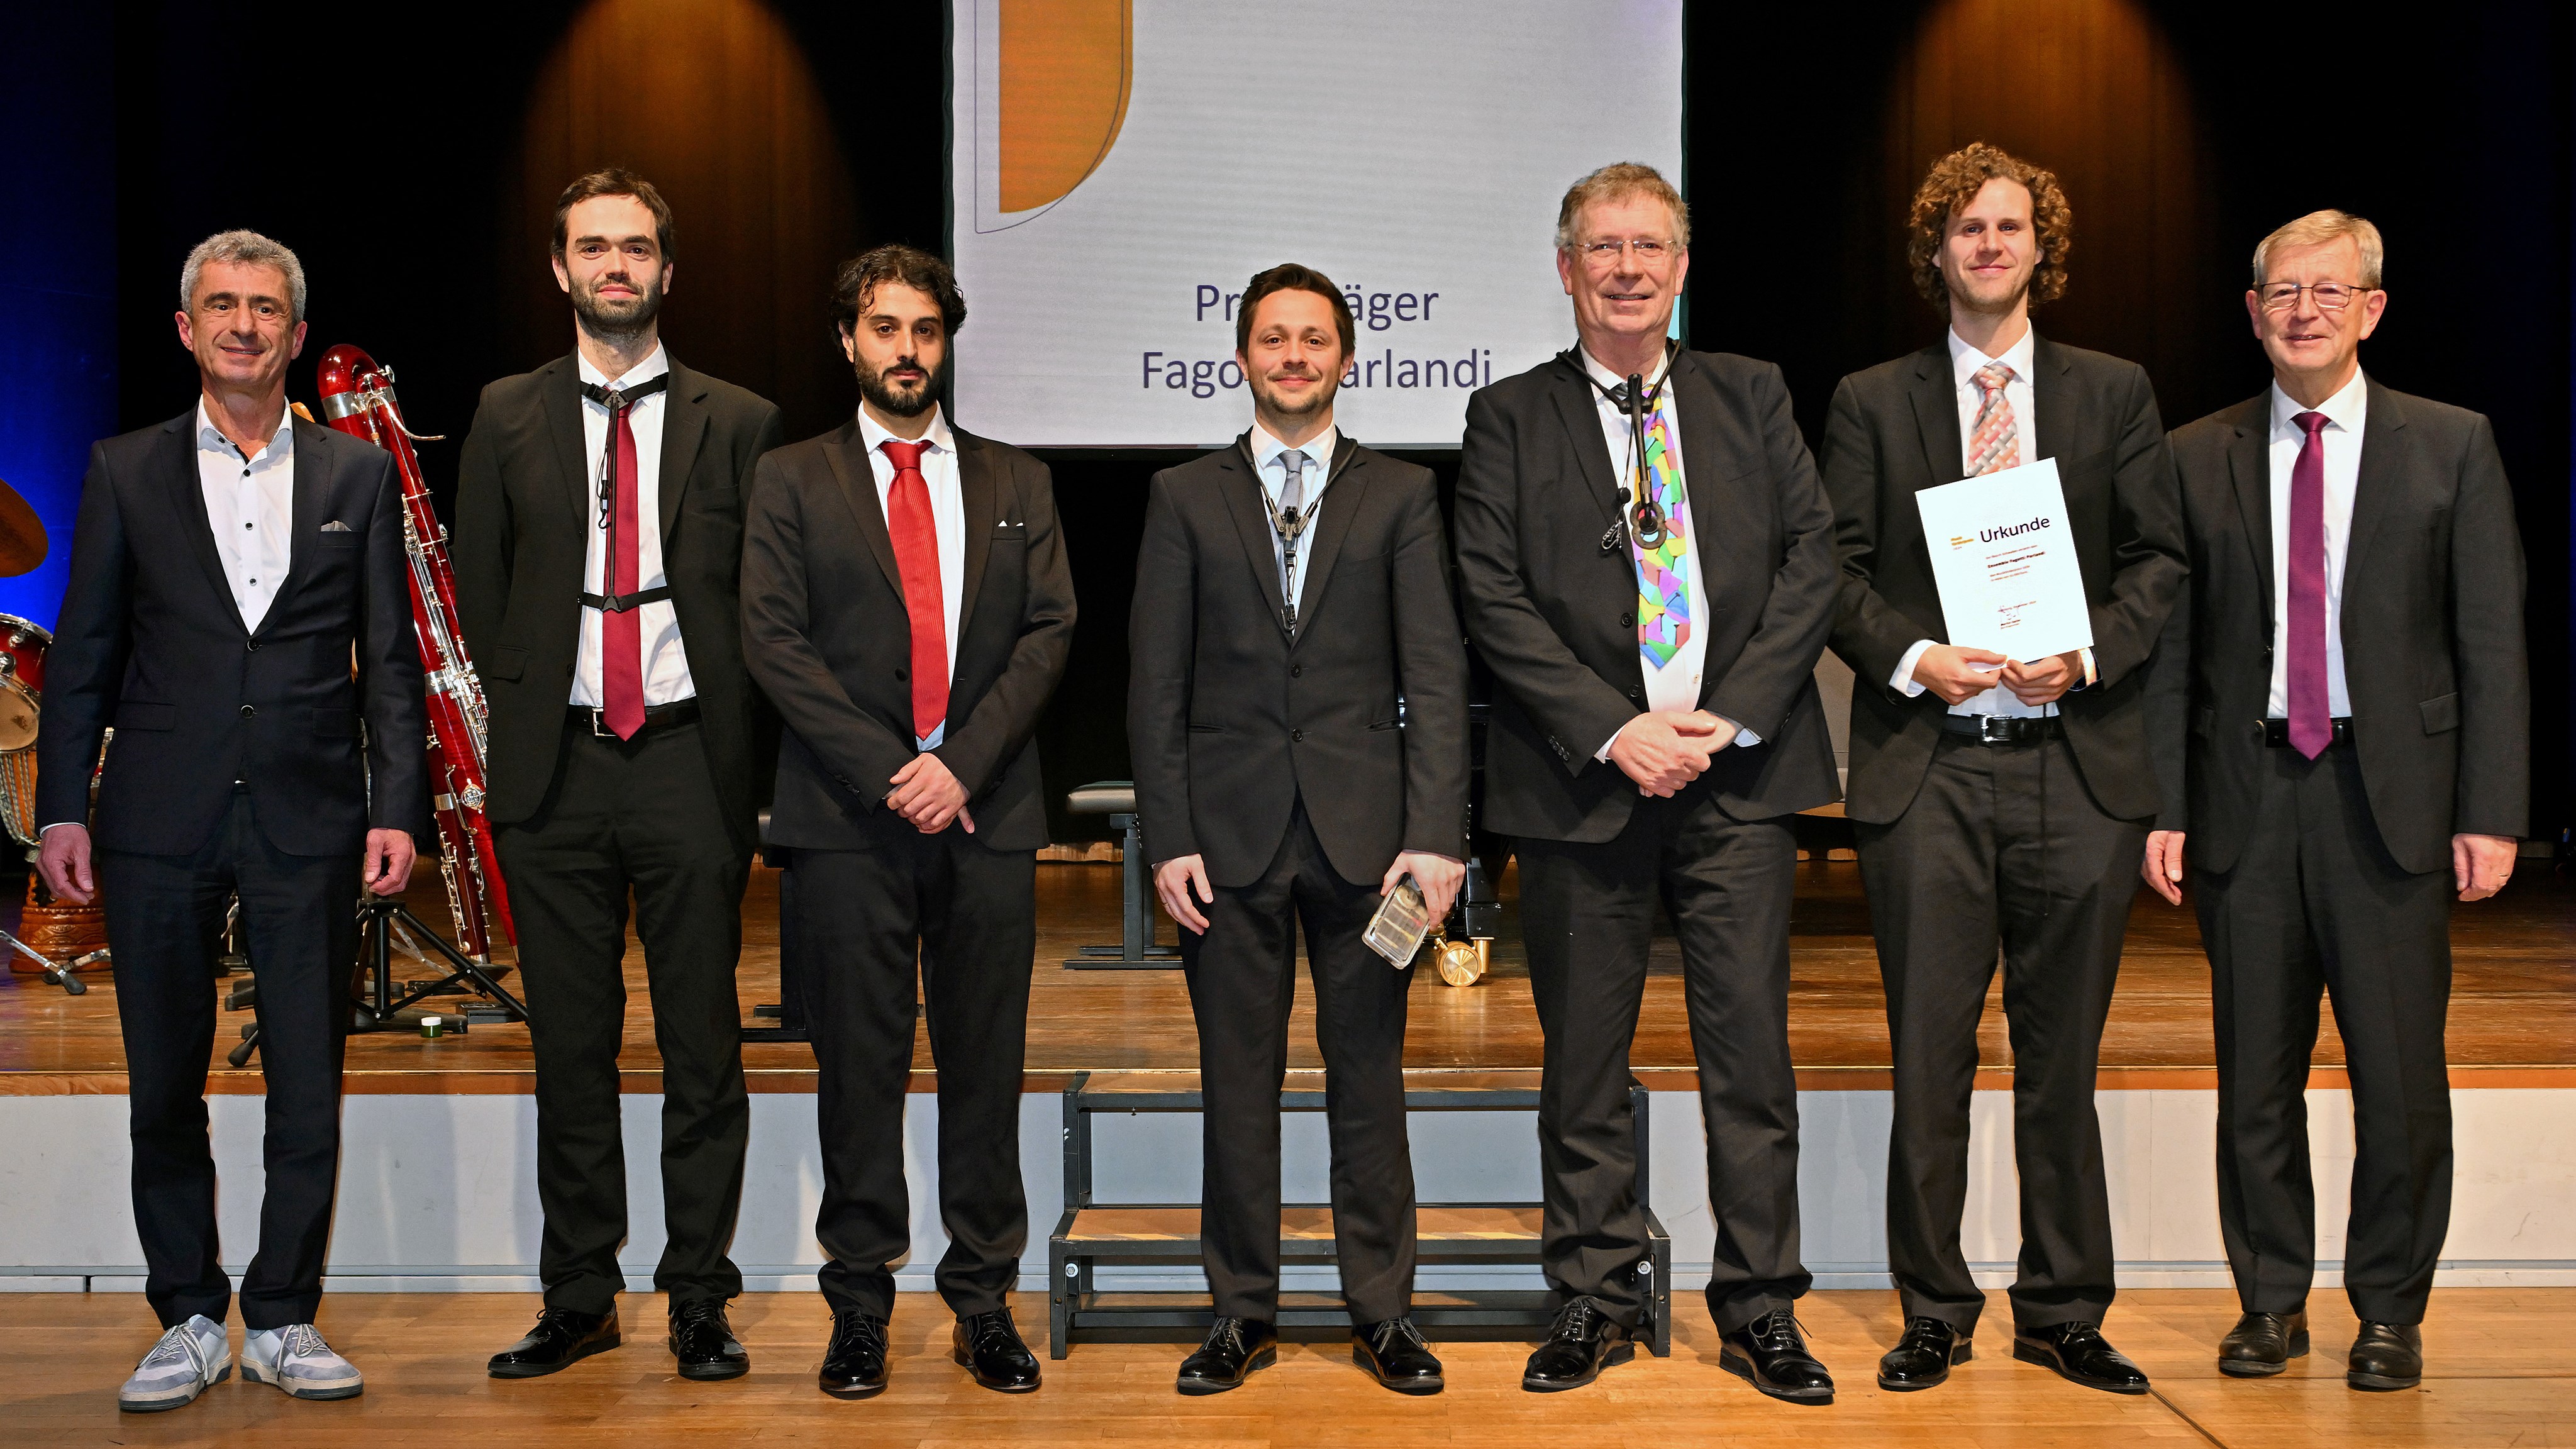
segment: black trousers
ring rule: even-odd
[[[1796,847],[1786,823],[1730,819],[1700,785],[1668,799],[1641,798],[1619,837],[1597,844],[1520,840],[1520,907],[1544,1049],[1539,1134],[1545,1203],[1542,1252],[1547,1280],[1560,1295],[1592,1297],[1621,1322],[1635,1327],[1643,1304],[1635,1270],[1648,1254],[1644,1205],[1638,1201],[1629,1055],[1642,1005],[1654,911],[1661,902],[1678,935],[1706,1136],[1709,1198],[1717,1235],[1708,1303],[1722,1333],[1796,1301],[1813,1283],[1800,1261],[1797,1097],[1787,1038],[1788,935]]]
[[[741,1193],[749,1112],[740,1056],[740,1010],[735,983],[749,854],[729,838],[695,722],[647,728],[626,742],[568,723],[555,783],[534,817],[496,829],[496,841],[515,921],[536,1071],[538,1192],[544,1220],[539,1266],[548,1306],[604,1313],[625,1282],[616,1255],[628,1229],[618,1061],[627,1004],[622,965],[629,891],[645,956],[656,1040],[663,1064],[661,1169],[667,1242],[655,1274],[656,1287],[678,1300],[739,1294],[740,1274],[727,1255]]]
[[[204,1095],[216,1025],[215,961],[228,895],[238,893],[244,945],[257,977],[258,1057],[266,1086],[265,1175],[258,1248],[241,1286],[242,1317],[252,1330],[314,1321],[337,1187],[342,1054],[351,1015],[349,987],[356,963],[360,850],[319,857],[281,853],[259,833],[248,792],[239,792],[207,843],[189,856],[158,856],[102,850],[95,857],[128,1067],[134,1210],[147,1266],[146,1296],[166,1328],[199,1313],[220,1323],[230,1300],[230,1281],[219,1263],[215,1175]]]
[[[1198,1034],[1203,1106],[1202,1250],[1217,1315],[1275,1323],[1280,1259],[1281,1167],[1280,1106],[1295,985],[1296,932],[1302,926],[1315,994],[1317,1044],[1325,1064],[1332,1206],[1342,1295],[1355,1325],[1410,1315],[1416,1252],[1415,1192],[1406,1122],[1402,1052],[1412,968],[1397,970],[1362,943],[1364,929],[1380,903],[1377,883],[1353,884],[1334,871],[1299,802],[1270,867],[1248,887],[1216,888],[1203,937],[1183,930],[1184,964]]]
[[[2347,1295],[2361,1320],[2406,1324],[2422,1322],[2449,1218],[2454,1153],[2444,1037],[2451,976],[2449,920],[2454,883],[2449,870],[2411,875],[2398,866],[2379,839],[2353,750],[2336,745],[2312,762],[2285,748],[2267,749],[2259,814],[2241,855],[2230,871],[2194,873],[2194,901],[2210,961],[2219,1077],[2218,1170],[2220,1221],[2230,1264],[2245,1311],[2288,1313],[2303,1308],[2314,1273],[2316,1226],[2304,1097],[2317,1030],[2320,992],[2329,994],[2346,1055],[2357,1138],[2344,1273]]]
[[[2035,1328],[2068,1321],[2101,1321],[2113,1299],[2115,1257],[2094,1092],[2101,1039],[2144,849],[2145,826],[2106,815],[2092,802],[2064,739],[1991,747],[1944,734],[1914,804],[1892,825],[1857,825],[1859,853],[1887,998],[1894,1068],[1887,1216],[1890,1264],[1906,1317],[1932,1317],[1972,1332],[1984,1303],[1960,1248],[1979,1022],[2000,949],[2012,1063],[2021,1250],[2011,1297],[2017,1324]]]
[[[915,1035],[917,975],[937,1080],[939,1208],[950,1243],[935,1274],[944,1301],[960,1316],[1004,1309],[1027,1241],[1027,1211],[1019,1155],[1019,1115],[1035,934],[1034,851],[993,851],[954,824],[935,838],[902,825],[870,851],[794,849],[786,871],[794,903],[781,925],[803,962],[806,1018],[819,1067],[818,1116],[824,1183],[815,1232],[829,1259],[817,1276],[830,1308],[891,1318],[895,1292],[893,1267],[911,1247],[910,1204],[905,1173],[904,1117]]]

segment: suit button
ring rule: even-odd
[[[908,674],[906,669],[899,667],[894,670],[894,678],[899,681],[907,680]]]
[[[247,642],[246,649],[249,652],[257,652],[260,646],[256,640]]]
[[[239,712],[242,718],[255,718],[257,714],[257,709],[255,705],[245,704],[240,707]]]
[[[1303,730],[1301,729],[1292,729],[1292,742],[1302,742],[1303,736]]]
[[[1291,674],[1292,678],[1302,677],[1302,664],[1292,665]]]
[[[1632,611],[1622,613],[1620,620],[1621,626],[1631,628],[1635,627],[1635,616]]]

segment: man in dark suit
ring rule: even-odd
[[[819,1376],[824,1392],[855,1399],[884,1389],[895,1265],[911,1245],[903,1120],[916,1021],[916,961],[937,1075],[939,1197],[949,1245],[937,1271],[940,1291],[957,1316],[952,1353],[985,1388],[1035,1390],[1040,1369],[1015,1330],[1007,1303],[1028,1233],[1018,1142],[1028,993],[1035,948],[1034,860],[1048,836],[1034,728],[1062,673],[1077,611],[1046,467],[1018,450],[951,427],[940,403],[965,302],[942,259],[895,244],[853,258],[838,274],[832,303],[841,343],[855,370],[863,404],[850,424],[772,454],[760,464],[745,539],[743,631],[752,674],[786,723],[769,842],[789,852],[780,931],[811,962],[807,1018],[821,1072],[818,1109],[825,1181],[816,1234],[831,1259],[818,1275],[835,1323]]]
[[[1886,989],[1895,1073],[1888,1198],[1889,1255],[1907,1326],[1878,1369],[1884,1389],[1929,1389],[1965,1360],[1984,1299],[1960,1251],[1977,1027],[2000,948],[2014,1065],[2015,1135],[2023,1245],[2014,1288],[2015,1354],[2096,1389],[2143,1394],[2147,1380],[2099,1334],[2115,1286],[2108,1200],[2093,1097],[2099,1048],[2146,827],[2158,807],[2145,755],[2142,670],[2184,575],[2174,478],[2150,383],[2139,366],[2035,337],[2027,310],[2063,291],[2070,213],[2053,175],[1981,143],[1938,160],[1915,196],[1909,250],[1919,291],[1951,324],[1941,343],[1843,379],[1829,411],[1822,470],[1836,509],[1843,582],[1832,646],[1855,671],[1847,791]],[[2090,615],[2091,648],[2031,661],[1949,644],[1916,500],[1918,490],[2056,457]]]
[[[2347,1359],[2347,1383],[2367,1391],[2415,1387],[2422,1373],[2420,1328],[2449,1218],[2452,1154],[2444,1033],[2450,981],[2449,902],[2485,899],[2508,881],[2528,810],[2530,707],[2523,627],[2524,563],[2510,491],[2486,417],[2386,388],[2360,371],[2357,350],[2384,314],[2382,238],[2369,221],[2328,209],[2289,222],[2258,245],[2246,308],[2275,374],[2267,392],[2175,432],[2192,572],[2154,666],[2153,744],[2164,803],[2142,867],[2150,886],[2179,902],[2187,836],[2194,902],[2211,966],[2219,1083],[2219,1219],[2243,1314],[2220,1346],[2220,1369],[2234,1376],[2269,1376],[2309,1349],[2305,1301],[2314,1274],[2316,1225],[2304,1102],[2321,990],[2330,993],[2350,1076],[2356,1145],[2343,1279],[2361,1328]]]
[[[1473,395],[1468,409],[1455,524],[1468,630],[1500,686],[1486,743],[1486,823],[1515,840],[1533,993],[1546,1041],[1540,1128],[1547,1279],[1563,1301],[1549,1340],[1528,1360],[1525,1389],[1576,1388],[1630,1357],[1644,1299],[1633,1269],[1647,1254],[1645,1206],[1637,1200],[1628,1054],[1641,1006],[1655,903],[1666,901],[1680,939],[1703,1108],[1718,1258],[1707,1290],[1727,1369],[1792,1403],[1830,1403],[1832,1379],[1806,1348],[1792,1306],[1811,1284],[1798,1250],[1796,1089],[1787,1044],[1788,929],[1795,851],[1786,817],[1836,796],[1830,736],[1811,674],[1824,642],[1835,585],[1829,513],[1777,368],[1734,355],[1680,351],[1665,344],[1688,264],[1688,216],[1677,193],[1651,168],[1621,163],[1578,181],[1560,205],[1556,264],[1574,309],[1578,348]]]
[[[146,1296],[167,1331],[119,1393],[125,1411],[177,1409],[228,1372],[228,1279],[220,1260],[204,1091],[214,1033],[214,947],[231,893],[255,966],[267,1127],[259,1247],[242,1284],[245,1377],[305,1399],[357,1396],[363,1378],[313,1330],[335,1195],[344,1035],[350,1024],[359,886],[392,896],[408,883],[424,786],[423,676],[411,629],[402,506],[390,454],[288,414],[286,368],[305,340],[305,278],[292,251],[256,233],[233,230],[201,242],[184,265],[178,333],[198,361],[202,396],[188,414],[95,446],[75,530],[70,577],[51,651],[39,774],[40,874],[54,894],[84,903],[101,887],[129,1077],[135,1222],[147,1263]],[[118,736],[98,783],[94,862],[89,782],[106,728]]]
[[[1382,898],[1412,876],[1435,918],[1446,913],[1464,874],[1467,757],[1464,653],[1451,601],[1433,476],[1362,447],[1335,428],[1332,401],[1353,350],[1353,321],[1342,292],[1321,274],[1291,262],[1255,275],[1240,299],[1237,359],[1255,401],[1254,425],[1236,444],[1153,478],[1133,600],[1128,724],[1143,833],[1159,896],[1179,924],[1199,1041],[1204,1114],[1202,1237],[1216,1320],[1204,1346],[1182,1364],[1177,1387],[1186,1395],[1227,1391],[1275,1358],[1280,1231],[1280,1106],[1300,925],[1317,997],[1318,1040],[1326,1063],[1336,1252],[1357,1363],[1398,1393],[1438,1393],[1442,1370],[1410,1319],[1415,1247],[1414,1193],[1405,1117],[1402,1051],[1411,966],[1393,968],[1361,939]]]
[[[743,505],[754,462],[779,441],[779,411],[764,399],[668,360],[655,321],[671,276],[669,209],[648,181],[614,168],[573,181],[555,207],[554,270],[576,314],[575,353],[486,388],[461,457],[453,550],[461,624],[484,680],[489,712],[488,809],[513,910],[536,1064],[544,1309],[532,1334],[490,1361],[494,1377],[543,1375],[617,1343],[618,1249],[628,1230],[617,1061],[625,1015],[624,943],[627,895],[633,891],[663,1069],[662,1177],[667,1241],[654,1281],[669,1296],[670,1342],[683,1377],[720,1380],[748,1370],[724,1313],[741,1280],[727,1253],[739,1199],[749,1112],[739,1053],[739,910],[768,772],[753,690],[744,670],[737,604]]]

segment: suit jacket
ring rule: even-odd
[[[1487,733],[1484,826],[1507,835],[1576,842],[1607,842],[1624,828],[1639,796],[1633,781],[1594,753],[1646,705],[1635,619],[1639,589],[1627,544],[1600,545],[1622,507],[1593,393],[1578,364],[1561,357],[1480,390],[1469,399],[1457,502],[1457,542],[1467,629],[1500,686]],[[1831,517],[1777,366],[1730,354],[1682,351],[1669,369],[1697,564],[1708,601],[1707,642],[1700,706],[1757,734],[1761,744],[1726,748],[1696,784],[1736,819],[1768,819],[1830,802],[1838,794],[1830,735],[1812,675],[1830,623],[1834,586]]]
[[[1888,824],[1901,817],[1922,785],[1948,705],[1928,689],[1910,699],[1888,681],[1917,640],[1948,641],[1914,493],[1964,477],[1953,365],[1945,342],[1916,353],[1845,377],[1832,400],[1823,447],[1823,474],[1835,511],[1843,580],[1831,645],[1855,672],[1848,764],[1848,814],[1857,821]],[[2058,701],[2064,732],[2084,783],[2098,807],[2117,819],[2150,820],[2160,807],[2147,759],[2144,709],[2145,666],[2186,576],[2177,483],[2149,378],[2136,364],[2042,338],[2034,341],[2033,428],[2044,455],[2056,458],[2090,613],[2096,682]]]
[[[752,674],[785,723],[768,839],[774,845],[857,850],[914,828],[882,806],[892,776],[916,756],[910,681],[910,619],[888,527],[856,420],[772,454],[758,464],[744,547],[743,639]],[[1046,466],[1017,449],[953,428],[964,513],[964,564],[946,736],[934,751],[967,790],[975,840],[997,850],[1035,850],[1049,841],[1034,729],[1064,670],[1077,609]]]
[[[104,728],[117,731],[99,783],[94,837],[101,848],[153,855],[189,854],[204,845],[225,816],[237,780],[248,783],[256,822],[276,849],[304,857],[359,853],[370,828],[417,830],[426,805],[423,672],[413,634],[401,499],[389,453],[300,418],[292,423],[291,568],[256,631],[244,627],[213,536],[197,461],[194,410],[93,447],[75,532],[69,580],[47,666],[39,756],[37,823],[84,822]]]
[[[2524,566],[2512,498],[2486,417],[2384,387],[2371,380],[2347,549],[2339,624],[2356,751],[2373,818],[2386,849],[2408,872],[2446,870],[2454,832],[2519,837],[2528,823],[2530,705],[2523,618]],[[2223,872],[2236,862],[2257,808],[2273,662],[2274,584],[2268,392],[2175,432],[2192,576],[2158,650],[2151,703],[2156,770],[2164,798],[2157,828],[2186,831],[2193,865]]]
[[[1128,725],[1141,820],[1150,861],[1202,854],[1212,883],[1233,888],[1257,881],[1278,853],[1299,798],[1333,868],[1349,882],[1375,885],[1401,850],[1464,857],[1468,768],[1465,659],[1450,592],[1435,482],[1429,471],[1382,456],[1343,437],[1312,523],[1296,636],[1284,629],[1272,525],[1246,440],[1153,477],[1133,594]]]
[[[569,354],[535,371],[487,385],[461,455],[452,554],[461,624],[489,704],[486,812],[497,825],[525,821],[539,809],[558,771],[584,610],[579,600],[595,518],[585,448],[578,362]],[[713,780],[736,846],[747,851],[756,843],[756,811],[768,788],[773,748],[742,658],[738,600],[744,502],[756,460],[779,442],[780,414],[766,399],[671,362],[657,503],[664,567],[700,709],[700,728]]]

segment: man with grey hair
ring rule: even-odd
[[[2449,1218],[2452,1153],[2444,1026],[2450,986],[2450,904],[2491,897],[2509,881],[2529,805],[2529,700],[2523,624],[2524,566],[2511,491],[2486,417],[2387,388],[2358,368],[2358,348],[2385,316],[2382,238],[2369,221],[2328,209],[2287,223],[2257,246],[2246,312],[2274,372],[2267,391],[2174,432],[2192,573],[2157,653],[2150,699],[2151,741],[2163,802],[2142,866],[2148,885],[2178,904],[2187,872],[2211,970],[2219,1089],[2217,1162],[2221,1229],[2243,1316],[2219,1346],[2220,1371],[2238,1377],[2277,1375],[2310,1347],[2305,1301],[2315,1270],[2316,1224],[2304,1101],[2323,994],[2331,998],[2351,1081],[2355,1142],[2343,1282],[2361,1326],[2347,1358],[2347,1384],[2363,1391],[2414,1388],[2423,1373],[2420,1328]]]
[[[251,231],[209,237],[185,261],[177,332],[200,369],[200,398],[187,414],[95,445],[75,529],[69,581],[48,663],[47,718],[39,743],[39,875],[54,894],[79,903],[102,896],[128,1071],[135,1221],[147,1265],[146,1296],[166,1331],[120,1390],[119,1407],[135,1413],[179,1408],[230,1373],[227,1275],[220,1260],[204,1091],[215,1027],[213,945],[231,895],[260,981],[256,1005],[266,1091],[265,1184],[258,1249],[241,1284],[244,1377],[304,1399],[345,1399],[363,1391],[362,1377],[314,1328],[337,1177],[341,1070],[357,930],[351,903],[362,887],[390,897],[407,885],[424,788],[423,676],[412,632],[400,497],[390,454],[289,414],[285,370],[305,340],[303,272],[292,251]],[[89,779],[108,726],[119,734],[90,807]]]
[[[1499,684],[1486,743],[1486,823],[1516,840],[1532,989],[1546,1043],[1539,1123],[1545,1202],[1542,1260],[1562,1307],[1522,1379],[1533,1392],[1578,1388],[1629,1357],[1650,1305],[1646,1206],[1638,1199],[1628,1056],[1645,990],[1653,912],[1662,900],[1679,938],[1704,1119],[1716,1258],[1707,1292],[1725,1366],[1771,1396],[1807,1405],[1831,1402],[1833,1381],[1806,1348],[1792,1308],[1812,1283],[1799,1258],[1797,1091],[1786,1038],[1789,912],[1796,855],[1787,817],[1838,797],[1827,722],[1811,675],[1831,625],[1836,579],[1832,517],[1777,366],[1734,355],[1683,350],[1666,339],[1688,267],[1688,215],[1670,184],[1647,166],[1619,164],[1579,180],[1561,203],[1555,268],[1571,303],[1578,344],[1545,364],[1476,392],[1468,407],[1455,522],[1465,624]]]

